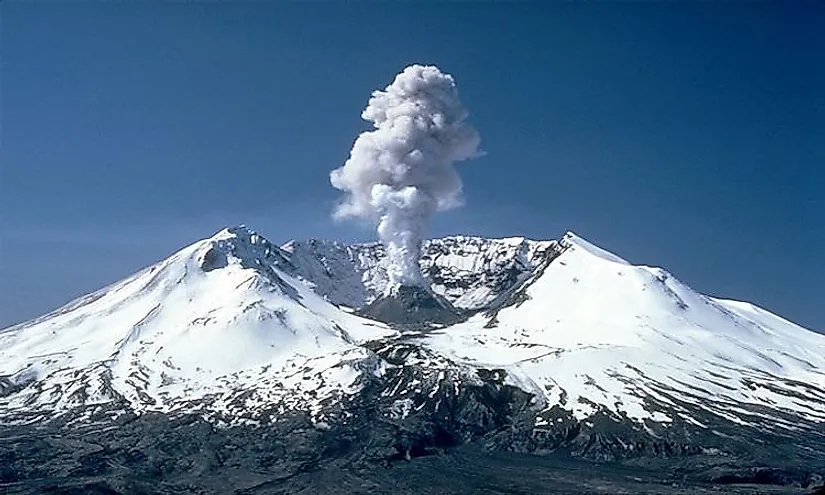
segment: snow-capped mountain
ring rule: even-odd
[[[196,413],[217,424],[261,424],[292,413],[307,414],[314,424],[332,427],[369,415],[398,426],[407,445],[444,441],[453,444],[483,438],[493,448],[536,451],[566,449],[581,456],[625,456],[643,453],[747,450],[756,445],[793,448],[794,454],[825,458],[825,337],[747,303],[710,298],[694,292],[661,268],[634,266],[570,233],[557,241],[452,237],[427,242],[421,266],[433,292],[461,312],[461,321],[398,327],[368,318],[365,309],[386,291],[383,248],[376,244],[347,245],[325,241],[290,242],[279,248],[249,229],[238,227],[219,232],[120,282],[79,299],[41,318],[0,331],[0,416],[5,422],[32,423],[64,416],[80,421],[132,412]]]
[[[425,345],[457,361],[487,368],[505,368],[515,385],[545,399],[546,409],[565,403],[576,418],[585,419],[601,411],[640,421],[669,422],[679,419],[703,427],[703,420],[690,416],[696,408],[731,421],[794,429],[801,426],[785,417],[787,413],[818,423],[825,422],[825,336],[801,328],[751,304],[710,298],[694,292],[661,268],[633,266],[569,233],[560,242],[562,254],[541,268],[510,302],[424,339]]]
[[[458,307],[480,312],[461,323],[408,340],[457,364],[476,369],[501,369],[507,383],[533,395],[538,411],[534,425],[538,430],[549,425],[563,409],[579,422],[603,413],[641,425],[683,423],[709,430],[716,419],[772,430],[811,430],[823,438],[825,419],[825,336],[803,328],[751,304],[699,295],[660,267],[634,266],[569,232],[559,241],[531,241],[519,238],[498,240],[458,237],[429,241],[421,264],[434,289]],[[303,276],[330,301],[349,303],[332,284],[336,271],[353,274],[350,283],[361,298],[354,305],[368,303],[383,289],[379,244],[346,246],[316,242],[286,245],[293,256],[310,261]],[[316,266],[334,266],[332,270],[318,270]]]
[[[0,413],[21,412],[44,417],[79,406],[94,406],[122,400],[133,410],[176,410],[194,402],[209,402],[216,413],[245,408],[250,401],[287,407],[289,402],[301,401],[305,394],[336,393],[347,390],[356,372],[350,363],[375,360],[357,343],[391,333],[385,325],[348,314],[323,299],[304,284],[278,268],[286,263],[282,252],[259,235],[244,228],[232,228],[190,246],[127,279],[72,302],[41,318],[0,332],[0,369],[8,390],[17,390],[0,399]],[[312,369],[312,379],[305,377],[305,370]],[[242,403],[236,403],[237,394],[244,395]]]

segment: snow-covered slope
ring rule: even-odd
[[[394,422],[419,413],[429,418],[474,418],[480,425],[460,427],[467,439],[513,420],[516,409],[533,442],[542,431],[561,442],[577,436],[600,417],[659,438],[668,427],[683,432],[709,431],[728,436],[721,424],[750,426],[757,430],[808,431],[825,439],[825,338],[750,304],[706,297],[691,290],[662,269],[632,265],[570,233],[558,241],[456,237],[432,240],[425,247],[422,266],[434,292],[465,312],[467,319],[456,324],[398,329],[357,315],[349,308],[364,308],[385,291],[383,249],[377,244],[347,245],[323,241],[289,242],[280,249],[246,228],[233,228],[184,249],[163,262],[31,322],[0,331],[0,416],[33,421],[77,408],[116,407],[135,410],[191,411],[232,422],[269,419],[290,410],[307,411],[316,422],[363,394],[370,406]]]
[[[713,299],[694,292],[661,268],[634,266],[568,232],[561,242],[562,254],[548,264],[504,307],[472,318],[445,331],[421,338],[424,344],[457,361],[485,368],[502,368],[508,371],[510,382],[543,398],[546,410],[562,404],[581,420],[601,411],[641,421],[671,422],[678,419],[702,425],[702,420],[692,415],[698,410],[737,422],[798,427],[783,415],[787,413],[816,422],[825,422],[825,337],[791,323],[750,304]]]
[[[100,404],[124,398],[133,409],[168,410],[185,406],[187,402],[211,397],[224,407],[233,401],[233,392],[255,388],[259,400],[288,390],[298,397],[310,392],[319,399],[325,392],[347,391],[355,374],[347,363],[370,357],[357,343],[391,333],[384,325],[345,313],[313,292],[307,286],[276,268],[283,260],[281,252],[262,237],[244,228],[234,228],[192,245],[129,278],[76,301],[34,321],[6,329],[0,333],[0,375],[5,375],[7,387],[23,389],[0,399],[0,410],[62,410],[79,405]],[[302,372],[311,368],[317,376],[308,377]]]

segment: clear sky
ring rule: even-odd
[[[229,224],[245,223],[277,243],[292,238],[373,239],[374,232],[351,223],[335,224],[329,216],[339,193],[329,185],[328,172],[345,161],[354,138],[368,126],[359,118],[372,90],[385,86],[409,63],[432,63],[454,76],[487,155],[459,166],[466,188],[466,207],[437,217],[430,232],[556,238],[568,229],[636,263],[663,266],[700,292],[754,302],[811,328],[825,329],[825,6],[814,4],[613,4],[375,3],[345,4],[218,3],[137,4],[84,2],[56,3],[2,2],[0,8],[2,145],[0,159],[0,327],[36,316],[70,299],[121,278]]]

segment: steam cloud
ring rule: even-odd
[[[330,173],[331,185],[347,194],[334,213],[335,218],[360,218],[377,223],[378,236],[386,247],[389,261],[388,276],[392,285],[421,285],[423,281],[419,263],[426,224],[433,213],[459,207],[463,202],[461,181],[453,166],[454,162],[478,156],[479,136],[466,121],[468,113],[460,102],[454,79],[434,66],[413,65],[405,68],[385,90],[374,91],[361,117],[373,123],[374,129],[358,135],[346,164]]]

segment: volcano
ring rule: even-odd
[[[565,461],[613,462],[656,484],[654,488],[610,484],[613,493],[696,493],[727,482],[810,485],[825,476],[825,337],[752,304],[701,295],[661,268],[634,265],[570,232],[557,240],[499,239],[459,236],[430,240],[423,245],[421,272],[429,287],[392,285],[386,273],[387,256],[381,243],[349,244],[321,241],[293,241],[279,247],[246,227],[223,230],[136,274],[34,320],[0,331],[0,488],[13,487],[11,493],[55,493],[54,486],[74,487],[62,493],[192,493],[191,486],[209,486],[198,493],[337,493],[357,484],[375,493],[463,493],[413,484],[448,471],[439,483],[478,482],[478,472],[495,472],[495,455],[525,455],[519,462],[541,469],[548,453]],[[572,493],[562,485],[530,485],[528,477],[518,476],[522,493]],[[422,471],[398,485],[385,466],[399,461]],[[688,481],[702,490],[659,491]],[[428,462],[444,462],[449,467],[427,471]],[[317,489],[324,478],[333,492]],[[602,464],[585,472],[606,473]]]

